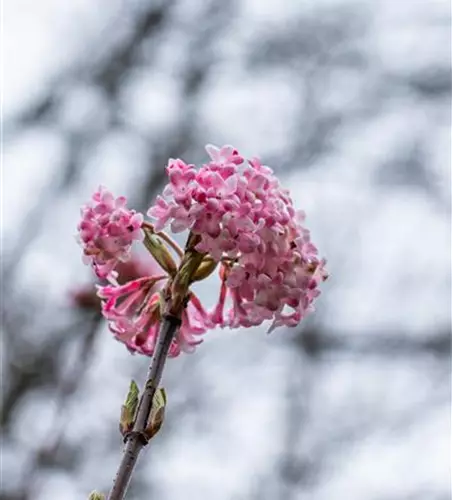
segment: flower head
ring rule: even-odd
[[[317,250],[310,240],[310,232],[303,226],[304,214],[295,210],[288,191],[282,188],[272,170],[254,157],[245,163],[244,158],[231,145],[218,148],[210,145],[206,147],[211,160],[198,170],[180,160],[171,160],[167,168],[169,183],[148,214],[156,219],[156,227],[162,228],[170,222],[172,229],[178,231],[188,229],[201,239],[195,249],[211,256],[217,261],[222,261],[222,286],[219,303],[212,314],[211,320],[216,324],[233,327],[259,325],[265,320],[272,320],[271,329],[281,325],[294,326],[313,308],[313,301],[319,295],[318,284],[328,276],[324,268],[325,261],[317,257]],[[232,306],[226,316],[223,312],[227,294],[232,300]]]
[[[170,159],[166,170],[169,182],[147,214],[155,220],[154,225],[143,221],[143,216],[127,208],[125,197],[116,198],[102,187],[94,194],[92,202],[82,208],[82,220],[78,226],[80,238],[86,260],[92,264],[98,276],[109,279],[111,284],[98,287],[97,295],[101,299],[102,313],[115,337],[126,345],[129,350],[150,356],[154,353],[163,312],[181,319],[181,325],[170,347],[169,356],[177,356],[182,352],[192,352],[201,341],[200,336],[215,325],[234,328],[255,326],[270,321],[269,331],[280,326],[296,326],[314,307],[314,302],[320,293],[319,286],[328,276],[325,267],[326,261],[318,256],[318,252],[304,223],[306,214],[295,209],[288,190],[284,189],[271,169],[256,158],[246,159],[232,146],[218,147],[207,145],[209,160],[199,168],[178,159]],[[156,270],[130,272],[125,280],[115,281],[115,266],[128,260],[133,240],[143,240],[144,245],[165,273],[160,275]],[[193,283],[209,276],[218,266],[220,273],[221,286],[217,305],[209,314],[190,288]],[[173,232],[190,231],[184,251],[166,234],[160,231],[169,224]],[[165,292],[159,293],[159,286],[166,279]],[[169,247],[180,260],[177,265],[170,252]]]
[[[81,212],[82,219],[78,225],[79,241],[84,251],[84,262],[92,265],[97,276],[101,278],[115,278],[114,270],[118,263],[129,260],[132,242],[136,240],[142,240],[144,236],[141,227],[143,220],[143,215],[126,207],[126,197],[115,198],[112,193],[101,187],[94,194],[91,202],[82,207]]]

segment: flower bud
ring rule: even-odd
[[[90,495],[88,499],[89,500],[105,500],[105,495],[101,493],[97,492],[99,491],[94,490]]]
[[[215,261],[211,256],[206,256],[203,260],[194,274],[192,278],[192,282],[201,281],[208,277],[214,271],[218,264],[218,261]]]
[[[137,385],[133,379],[130,384],[129,390],[124,405],[122,405],[121,410],[120,420],[119,427],[121,434],[124,436],[133,429],[135,417],[136,410],[138,405],[139,397],[139,389]]]
[[[169,251],[159,237],[146,227],[142,227],[145,235],[143,242],[148,251],[149,251],[157,262],[170,276],[174,276],[177,270],[176,264]]]
[[[152,402],[152,406],[148,423],[145,432],[148,438],[151,439],[160,429],[163,423],[165,413],[165,409],[167,401],[166,394],[164,388],[158,388],[155,394]]]

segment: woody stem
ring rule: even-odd
[[[161,379],[162,373],[171,343],[181,322],[180,318],[170,315],[164,315],[160,329],[158,342],[151,361],[144,390],[140,398],[137,415],[132,432],[127,436],[122,458],[111,490],[107,500],[120,500],[124,499],[135,466],[140,452],[147,443],[145,432],[148,422],[152,406],[152,401]]]

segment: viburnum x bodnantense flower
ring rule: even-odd
[[[282,187],[271,169],[255,158],[246,160],[231,145],[218,148],[208,145],[206,149],[211,160],[198,168],[179,159],[170,159],[166,169],[169,182],[148,212],[154,223],[146,222],[142,215],[126,208],[126,200],[122,197],[115,199],[112,194],[102,188],[93,196],[93,202],[83,208],[79,232],[86,259],[91,262],[98,276],[112,281],[109,285],[99,287],[98,295],[103,301],[102,311],[117,339],[125,343],[130,350],[149,355],[153,352],[165,302],[169,296],[178,303],[182,324],[170,350],[170,355],[176,356],[182,351],[191,352],[200,341],[199,335],[216,325],[223,327],[248,327],[270,321],[269,331],[281,325],[296,326],[313,308],[313,302],[320,293],[319,284],[326,279],[325,260],[320,258],[304,224],[305,214],[295,209],[288,191]],[[114,281],[114,269],[118,262],[128,260],[133,240],[142,241],[163,269],[163,274],[142,277],[120,285]],[[211,312],[206,312],[199,299],[189,288],[192,283],[208,276],[218,266],[221,280],[218,303]],[[162,231],[168,224],[173,232],[190,231],[185,253]],[[160,292],[154,290],[155,283],[166,281]],[[179,266],[173,259],[174,252],[180,259]]]
[[[99,278],[112,278],[116,276],[114,269],[119,262],[129,260],[132,241],[137,240],[143,240],[144,234],[141,228],[143,221],[143,215],[127,208],[126,203],[126,198],[122,196],[118,198],[101,186],[92,196],[92,201],[82,207],[81,212],[82,218],[78,226],[79,236],[83,249],[85,263],[90,263]]]

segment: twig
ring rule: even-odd
[[[153,397],[160,382],[164,366],[171,343],[179,326],[181,321],[178,317],[170,315],[165,315],[162,322],[159,335],[158,343],[154,352],[148,373],[145,388],[141,396],[136,419],[134,424],[133,431],[126,436],[126,443],[121,462],[116,475],[112,489],[107,500],[122,500],[126,492],[135,466],[138,458],[139,454],[148,441],[145,432],[148,422],[151,410]]]

